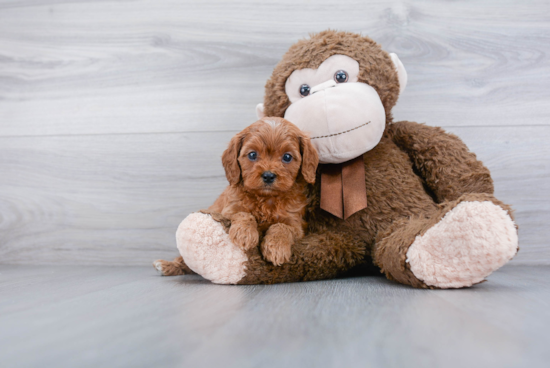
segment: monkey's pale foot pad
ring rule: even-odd
[[[467,287],[482,281],[489,275],[509,261],[518,251],[518,236],[514,223],[505,210],[490,202],[462,202],[450,211],[434,226],[421,236],[417,236],[407,253],[407,260],[414,275],[428,285],[444,288],[454,288]]]
[[[230,241],[229,236],[224,230],[223,226],[219,223],[212,219],[210,215],[199,213],[193,213],[183,220],[179,226],[176,235],[177,246],[179,251],[188,267],[198,274],[214,283],[223,284],[235,284],[245,276],[245,263],[248,259],[244,251]]]

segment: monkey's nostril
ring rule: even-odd
[[[276,178],[276,174],[273,173],[269,171],[267,171],[262,174],[263,183],[270,184],[274,182]]]

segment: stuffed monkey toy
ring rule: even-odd
[[[284,117],[309,134],[320,158],[316,183],[309,188],[306,216],[308,234],[293,245],[291,261],[277,267],[264,260],[257,247],[246,252],[230,242],[227,232],[230,223],[219,214],[202,212],[189,215],[179,226],[176,236],[181,257],[173,262],[157,261],[154,265],[167,275],[195,272],[218,284],[266,284],[335,278],[356,267],[373,262],[388,279],[418,288],[462,288],[482,282],[487,276],[510,260],[518,252],[518,238],[511,208],[494,197],[493,181],[488,170],[459,138],[439,128],[407,121],[393,122],[391,110],[406,86],[407,74],[397,55],[389,54],[370,38],[356,34],[329,30],[316,34],[293,45],[278,63],[266,85],[264,103],[257,106],[258,117],[269,116]]]

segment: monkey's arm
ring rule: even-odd
[[[434,127],[407,121],[392,123],[389,128],[389,133],[395,143],[408,154],[418,172],[435,196],[438,203],[454,200],[465,194],[472,193],[478,193],[493,194],[494,190],[493,183],[489,170],[485,167],[458,137],[445,131],[438,127]]]

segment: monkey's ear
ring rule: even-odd
[[[401,95],[405,89],[407,82],[408,78],[407,73],[402,63],[398,57],[395,53],[391,53],[389,54],[398,74],[398,78],[400,87],[400,91],[399,94]]]
[[[256,112],[258,120],[259,119],[261,119],[265,117],[264,109],[264,105],[263,103],[259,103],[256,107]]]
[[[222,164],[225,170],[226,177],[230,184],[234,185],[240,182],[241,176],[241,171],[240,166],[238,162],[238,158],[242,145],[243,140],[245,135],[244,131],[239,133],[232,138],[229,144],[227,149],[223,152],[222,157]]]
[[[302,175],[307,182],[311,184],[315,183],[316,175],[316,171],[319,161],[318,154],[316,150],[311,142],[310,137],[300,137],[300,142],[302,154],[302,165],[301,169]]]

